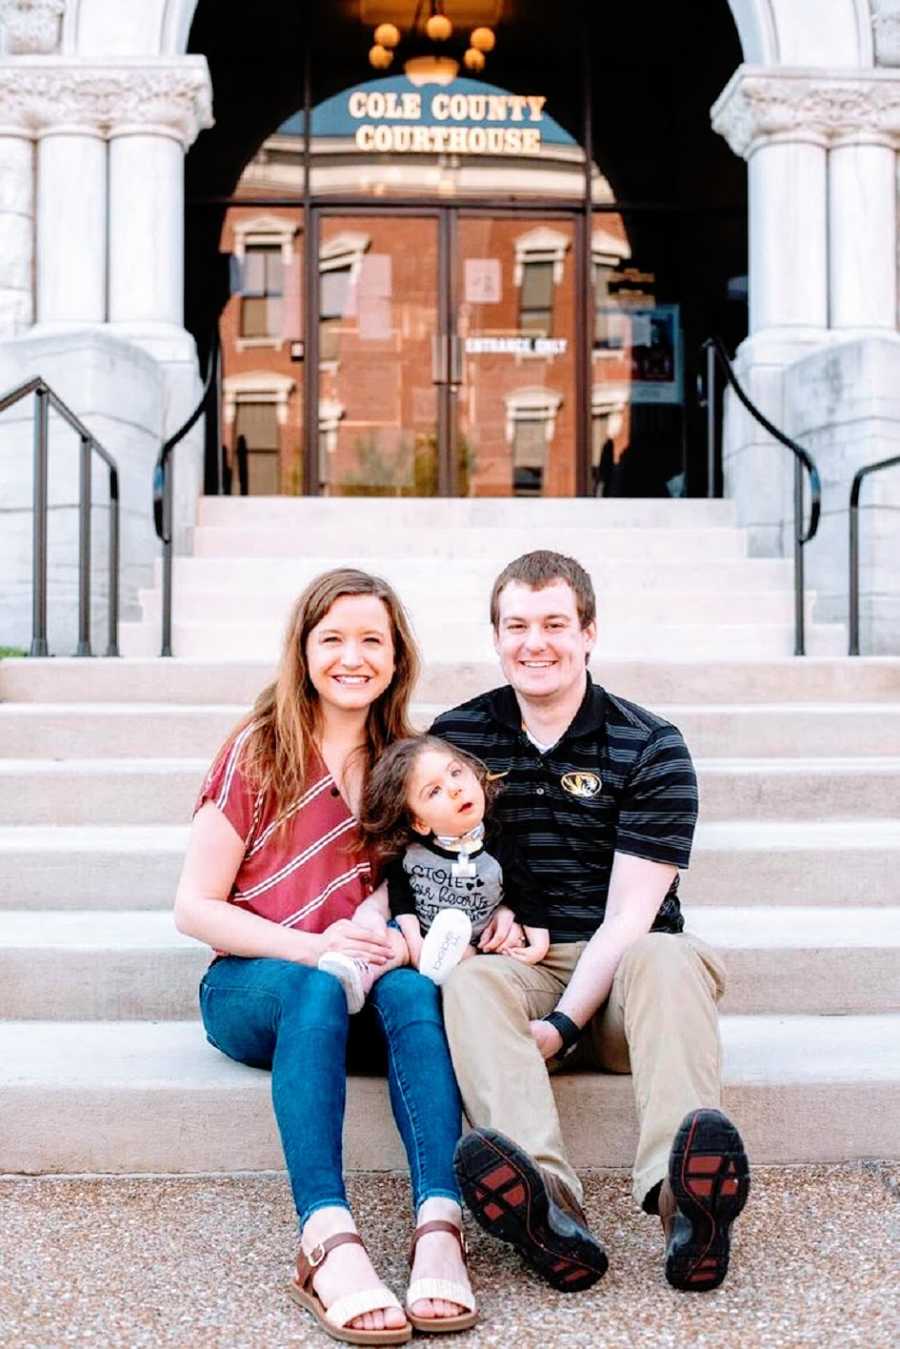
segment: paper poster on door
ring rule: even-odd
[[[500,302],[502,297],[502,277],[500,260],[496,258],[467,258],[465,262],[464,275],[464,298],[467,303],[476,304],[495,304]]]
[[[390,255],[373,254],[363,258],[356,290],[359,338],[366,340],[387,340],[392,333],[391,297],[392,293],[392,259]]]

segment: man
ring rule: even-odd
[[[644,1211],[659,1214],[665,1232],[665,1277],[677,1288],[701,1291],[719,1286],[728,1269],[730,1225],[745,1203],[749,1186],[747,1158],[737,1129],[720,1111],[720,1049],[716,1003],[723,990],[722,966],[708,946],[683,931],[677,869],[687,867],[697,811],[697,779],[680,731],[659,717],[594,685],[586,668],[596,637],[596,603],[590,578],[576,560],[540,550],[513,561],[496,580],[490,602],[495,644],[507,684],[438,717],[432,732],[481,757],[504,781],[496,809],[545,891],[552,944],[544,961],[533,967],[499,954],[464,961],[444,986],[444,1014],[453,1060],[472,1131],[458,1144],[456,1166],[466,1202],[484,1229],[511,1244],[555,1287],[569,1292],[588,1287],[604,1274],[608,1260],[580,1210],[581,1186],[566,1154],[546,1065],[591,1066],[632,1074],[640,1128],[632,1188]]]

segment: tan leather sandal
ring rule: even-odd
[[[412,1326],[418,1331],[432,1333],[452,1333],[470,1329],[479,1320],[474,1296],[470,1289],[461,1284],[448,1280],[428,1278],[415,1280],[409,1284],[406,1296],[406,1314]],[[413,1266],[416,1246],[420,1238],[434,1231],[444,1231],[453,1235],[459,1243],[464,1263],[468,1263],[468,1248],[464,1233],[459,1226],[447,1220],[433,1220],[424,1223],[415,1230],[409,1253],[409,1265]],[[458,1304],[467,1309],[462,1313],[448,1317],[419,1317],[410,1310],[411,1304],[426,1299],[438,1299]]]
[[[314,1316],[323,1330],[334,1339],[354,1345],[393,1345],[407,1342],[411,1338],[412,1328],[408,1321],[401,1326],[375,1330],[368,1330],[349,1327],[349,1322],[370,1312],[392,1308],[402,1310],[401,1304],[392,1292],[384,1285],[346,1295],[337,1299],[326,1309],[313,1288],[313,1279],[316,1271],[332,1250],[341,1245],[351,1243],[365,1245],[357,1233],[343,1232],[332,1236],[314,1246],[308,1254],[301,1246],[297,1259],[297,1273],[288,1290],[292,1299]]]

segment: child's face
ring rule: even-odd
[[[428,748],[415,761],[409,782],[407,801],[414,829],[419,833],[459,837],[478,825],[483,819],[485,807],[484,793],[480,781],[468,764],[447,751]]]

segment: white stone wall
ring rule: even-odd
[[[900,72],[886,68],[861,71],[741,67],[712,110],[713,125],[748,162],[750,210],[750,335],[739,351],[735,367],[745,390],[770,420],[814,454],[823,482],[823,523],[806,553],[808,582],[818,593],[817,617],[832,620],[847,618],[847,502],[853,475],[860,466],[898,453],[898,423],[892,397],[900,370],[900,340],[898,336],[898,215],[897,156],[900,145]],[[759,554],[789,555],[793,547],[793,458],[728,395],[724,455],[726,494],[736,497],[739,520],[751,528],[751,547]],[[897,527],[892,480],[867,484],[862,602],[865,651],[900,652],[900,569],[892,562],[891,531]]]
[[[0,392],[40,373],[118,461],[122,480],[122,614],[126,617],[160,552],[151,519],[152,470],[161,444],[190,414],[200,393],[195,344],[183,327],[183,204],[185,151],[202,128],[211,124],[211,89],[204,58],[157,54],[167,4],[106,6],[105,55],[97,60],[56,50],[81,40],[100,42],[99,11],[52,0],[0,0],[5,51],[0,61]],[[4,529],[0,542],[0,644],[29,646],[31,631],[31,406],[23,404],[0,417],[0,476]],[[51,649],[60,653],[74,649],[77,588],[77,458],[70,434],[54,427],[51,451],[50,597]],[[202,425],[176,451],[176,541],[183,546],[202,484]],[[105,591],[106,513],[98,507],[94,572],[98,600]]]

